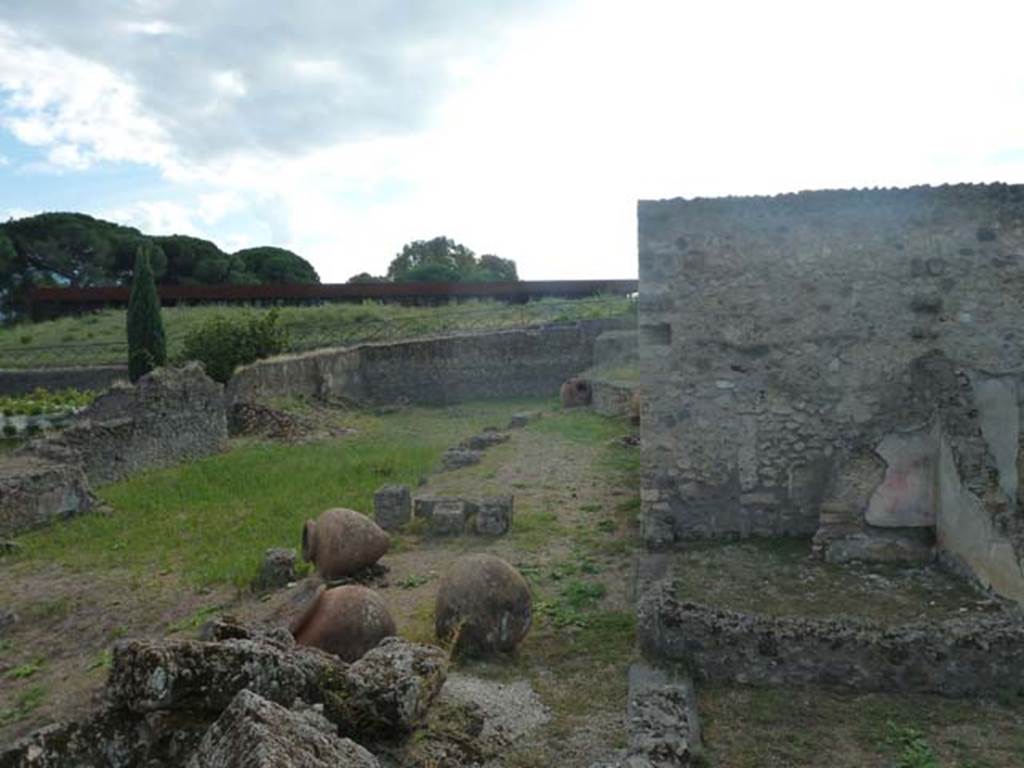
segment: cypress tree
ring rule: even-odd
[[[129,378],[133,382],[149,371],[166,363],[166,341],[160,311],[160,305],[148,251],[141,247],[137,250],[127,314],[127,329]]]

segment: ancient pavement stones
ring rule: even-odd
[[[257,591],[268,591],[284,587],[296,580],[296,551],[291,548],[271,548],[266,550],[258,575],[253,585]]]
[[[350,576],[376,563],[389,547],[389,537],[379,526],[362,514],[348,509],[338,508],[324,511],[316,521],[307,520],[303,529],[302,538],[303,559],[315,565],[318,574],[328,581]]]
[[[528,632],[532,619],[532,602],[528,586],[517,570],[505,561],[493,555],[478,553],[459,557],[440,583],[435,606],[435,632],[441,640],[454,640],[457,651],[480,655],[512,651]]]
[[[379,764],[372,754],[351,740],[337,737],[334,726],[315,710],[293,711],[247,690],[241,690],[216,722],[209,728],[189,763],[189,768],[322,768],[378,768]]]
[[[374,493],[374,519],[378,526],[385,530],[393,530],[409,522],[412,514],[412,504],[410,491],[407,485],[384,485]]]

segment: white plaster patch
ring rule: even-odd
[[[935,524],[936,514],[936,470],[937,446],[934,437],[928,431],[904,434],[889,434],[875,450],[884,460],[888,466],[882,483],[871,496],[865,518],[870,525],[882,527],[927,527]]]

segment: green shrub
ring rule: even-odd
[[[12,424],[5,424],[3,427],[3,435],[6,437],[13,437],[17,435],[17,431],[16,427]]]
[[[184,339],[182,360],[199,360],[210,377],[217,381],[226,383],[237,367],[284,351],[287,345],[287,333],[278,324],[279,312],[275,309],[262,315],[250,315],[242,317],[215,316],[206,321],[202,326],[189,332]]]

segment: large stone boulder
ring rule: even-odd
[[[212,641],[183,640],[159,642],[139,640],[123,641],[115,645],[106,697],[115,708],[141,715],[157,712],[186,712],[195,717],[217,717],[241,690],[247,689],[272,702],[288,707],[297,699],[310,704],[322,704],[325,716],[347,735],[367,733],[384,736],[405,733],[415,727],[440,690],[447,675],[447,656],[441,649],[389,637],[351,666],[334,656],[314,648],[296,645],[287,630],[257,631],[243,625],[221,623],[211,630]]]
[[[302,553],[305,560],[314,564],[318,575],[329,581],[353,575],[376,563],[388,550],[390,541],[388,535],[377,525],[359,512],[343,508],[325,510],[315,521],[307,520],[302,531]]]
[[[315,710],[292,711],[247,690],[242,690],[207,732],[188,764],[188,768],[378,768],[379,764],[372,754],[351,740],[338,737],[334,726]]]
[[[129,640],[115,643],[107,686],[107,697],[115,706],[140,714],[155,711],[184,710],[217,714],[227,707],[238,691],[246,688],[286,707],[297,698],[312,703],[322,701],[325,693],[324,682],[344,676],[345,666],[338,658],[312,648],[296,647],[290,634],[285,629],[268,635],[251,635],[208,642],[187,640],[167,641]]]
[[[338,657],[347,662],[354,662],[379,643],[383,638],[397,634],[395,623],[383,599],[375,592],[363,586],[348,585],[330,589],[320,588],[306,611],[293,625],[293,634],[298,644],[319,648]]]
[[[512,651],[525,636],[530,628],[532,619],[532,602],[528,585],[519,572],[505,561],[493,555],[478,553],[458,558],[440,583],[435,606],[435,630],[438,637],[445,641],[454,641],[456,651],[479,655]]]

